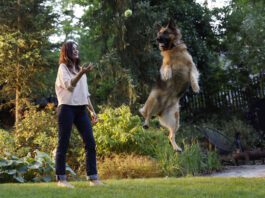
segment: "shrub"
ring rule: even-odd
[[[15,149],[16,153],[19,157],[24,156],[28,153],[34,154],[34,150],[36,149],[49,154],[52,156],[57,146],[57,133],[58,135],[57,117],[55,107],[51,104],[42,110],[38,110],[36,106],[32,106],[25,112],[14,138],[15,140]],[[82,141],[80,136],[75,127],[74,127],[71,135],[69,147],[67,155],[67,162],[75,171],[79,169],[81,163],[85,164],[85,161],[78,161],[84,158],[84,145]],[[84,166],[81,165],[83,171]]]
[[[124,105],[120,107],[115,109],[109,107],[104,109],[102,113],[98,115],[100,123],[94,126],[94,133],[97,144],[97,151],[100,156],[106,155],[110,155],[113,153],[135,153],[147,155],[154,155],[155,146],[161,141],[161,139],[165,138],[163,134],[154,129],[150,130],[143,131],[141,121],[139,116],[133,116],[130,111],[129,107]]]
[[[6,153],[8,152],[9,153],[14,153],[15,148],[14,147],[15,142],[13,137],[11,133],[12,132],[7,131],[3,129],[0,129],[0,156],[2,156]]]
[[[32,106],[24,113],[24,117],[21,121],[15,134],[15,140],[17,152],[18,156],[24,156],[29,152],[33,153],[33,151],[37,149],[43,152],[47,153],[52,154],[52,152],[55,148],[57,143],[57,122],[55,109],[53,105],[45,107],[45,110],[37,110],[38,107]]]

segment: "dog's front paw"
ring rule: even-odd
[[[172,78],[172,70],[170,66],[166,65],[167,66],[162,66],[160,70],[161,78],[161,79],[165,81],[171,78]]]

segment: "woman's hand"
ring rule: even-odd
[[[91,119],[92,124],[96,124],[98,122],[98,118],[95,112],[91,113],[91,118],[92,120]]]
[[[91,63],[88,63],[90,64],[80,67],[80,71],[82,74],[90,72],[94,67],[95,66]]]
[[[81,78],[83,75],[84,74],[91,71],[93,69],[94,65],[91,63],[88,64],[88,65],[80,67],[80,70],[76,76],[76,77],[71,80],[71,84],[74,88],[76,86],[78,82]]]

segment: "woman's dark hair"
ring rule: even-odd
[[[80,61],[80,59],[74,59],[73,56],[73,46],[74,44],[77,45],[74,41],[68,41],[64,42],[61,48],[60,53],[59,64],[63,64],[62,63],[66,65],[71,73],[75,74],[74,69],[73,71],[74,66],[77,71],[81,70],[80,69],[80,65],[79,67]]]

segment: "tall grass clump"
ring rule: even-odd
[[[217,170],[221,169],[220,161],[218,155],[215,151],[204,152],[196,141],[190,144],[184,143],[184,151],[180,153],[175,152],[172,148],[172,146],[168,144],[164,144],[164,146],[157,147],[156,151],[157,153],[156,158],[161,168],[162,172],[164,176],[185,176],[190,175],[195,176],[200,175],[206,173],[210,173]]]
[[[163,176],[163,174],[159,165],[157,161],[151,157],[138,155],[134,154],[114,154],[112,155],[99,160],[99,164],[98,168],[99,170],[99,174],[102,179],[108,179],[113,178],[111,179],[126,178],[143,178],[158,177]]]

